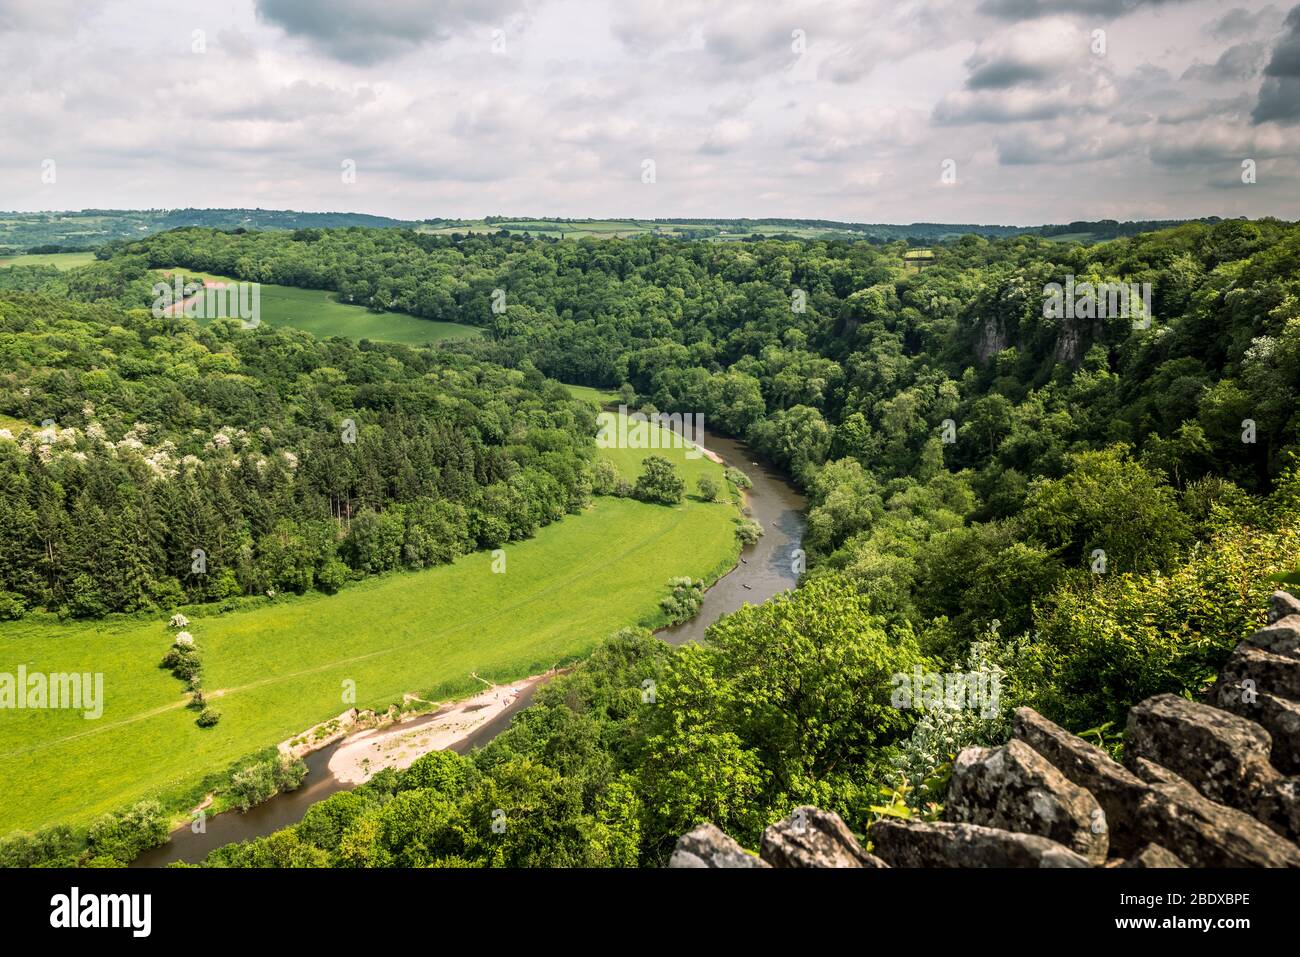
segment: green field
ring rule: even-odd
[[[735,562],[734,506],[703,503],[689,496],[680,507],[666,507],[600,497],[589,510],[542,529],[534,539],[506,545],[506,573],[492,573],[492,555],[476,552],[448,566],[378,577],[348,587],[336,595],[284,599],[252,610],[191,617],[190,629],[204,657],[204,687],[223,716],[216,728],[200,730],[185,705],[181,682],[156,666],[172,641],[163,617],[153,621],[62,623],[34,620],[0,623],[0,671],[14,674],[21,663],[30,672],[103,672],[105,696],[104,715],[96,721],[67,710],[0,710],[0,834],[60,822],[82,823],[143,797],[172,795],[194,788],[204,775],[344,711],[343,681],[355,681],[357,707],[385,707],[408,691],[439,699],[475,690],[470,671],[500,681],[513,680],[587,653],[601,638],[629,623],[660,624],[658,605],[669,578],[683,574],[712,581]],[[693,488],[699,474],[721,475],[721,468],[705,459],[686,459],[683,450],[664,450]],[[602,450],[632,478],[645,452]]]
[[[91,252],[74,252],[70,253],[31,254],[0,258],[0,267],[15,266],[54,266],[61,270],[70,269],[86,265],[95,261],[95,254]]]
[[[289,326],[305,330],[320,338],[338,336],[355,340],[368,339],[373,341],[420,345],[479,336],[482,330],[472,326],[424,319],[397,312],[375,313],[361,306],[340,303],[331,292],[264,283],[260,287],[261,321],[270,327]],[[201,280],[232,282],[229,278],[184,269],[184,281]],[[216,317],[208,316],[197,321],[204,324]],[[161,270],[162,275],[170,275],[171,270]]]
[[[617,405],[620,400],[618,393],[612,390],[605,390],[592,387],[566,384],[568,391],[576,398],[589,400],[600,406]]]

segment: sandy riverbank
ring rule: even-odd
[[[536,675],[508,685],[493,686],[474,696],[451,704],[430,715],[425,715],[406,722],[365,731],[344,740],[329,758],[328,770],[338,780],[350,785],[361,784],[383,768],[404,769],[425,753],[454,746],[507,709],[519,694],[546,680],[550,675]]]

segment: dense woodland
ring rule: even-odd
[[[384,416],[401,417],[441,471],[456,442],[473,463],[457,488],[406,487],[397,466],[355,483],[365,507],[449,501],[466,509],[464,547],[485,543],[481,497],[532,476],[517,494],[541,506],[536,522],[581,503],[583,420],[542,377],[617,389],[654,409],[697,413],[786,468],[809,493],[808,575],[793,594],[722,619],[705,646],[673,651],[644,635],[621,633],[572,675],[543,690],[513,728],[467,760],[439,754],[319,805],[300,826],[215,856],[222,865],[660,864],[678,834],[706,818],[752,844],[764,825],[805,802],[836,810],[857,830],[878,813],[923,813],[951,755],[963,745],[1005,737],[1004,720],[890,707],[889,675],[914,668],[995,671],[1002,680],[1001,714],[1024,703],[1116,750],[1128,706],[1155,692],[1195,693],[1263,614],[1270,575],[1300,566],[1300,479],[1294,471],[1300,397],[1300,227],[1273,221],[1186,225],[1087,247],[1029,237],[960,239],[934,248],[934,264],[919,272],[904,267],[905,243],[763,241],[728,245],[663,239],[546,241],[497,236],[449,238],[367,229],[266,234],[181,230],[148,238],[62,279],[64,296],[140,307],[151,268],[179,266],[247,279],[337,290],[342,300],[486,327],[488,337],[437,354],[217,329],[168,338],[139,312],[129,328],[102,306],[57,307],[41,297],[9,296],[0,303],[0,413],[75,422],[88,401],[113,437],[136,420],[158,422],[179,453],[201,457],[220,426],[242,429],[260,456],[313,450],[301,461],[328,460],[340,414],[358,408],[385,448]],[[4,569],[54,593],[34,546],[58,509],[41,505],[57,485],[62,502],[106,508],[86,465],[2,447],[35,534],[4,541]],[[1068,278],[1152,284],[1152,321],[1044,318],[1043,288]],[[309,524],[337,483],[300,464],[296,495],[274,500],[236,549],[258,545],[282,517]],[[247,453],[215,477],[196,472],[189,495],[229,495],[256,472]],[[123,383],[150,366],[161,391],[151,406]],[[517,809],[503,840],[490,831],[492,808]],[[236,567],[238,588],[262,587],[257,561]],[[638,692],[645,676],[658,682],[657,703],[644,705]],[[132,466],[109,458],[98,467],[115,477]],[[491,311],[494,289],[505,290],[505,312]]]
[[[319,340],[295,330],[259,330],[248,336],[232,319],[203,330],[188,320],[10,293],[0,295],[0,390],[6,415],[38,427],[0,430],[0,616],[13,617],[42,606],[84,618],[276,592],[334,591],[356,575],[444,563],[477,548],[494,548],[582,507],[592,496],[594,412],[535,371],[513,370],[435,351]]]

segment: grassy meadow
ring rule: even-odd
[[[54,266],[61,270],[65,270],[87,265],[95,261],[95,252],[81,252],[38,254],[29,254],[7,257],[0,257],[0,268],[11,266]]]
[[[575,398],[584,399],[593,402],[602,407],[613,404],[617,405],[620,400],[617,391],[601,389],[593,387],[566,384],[566,388]]]
[[[357,707],[382,709],[411,691],[434,700],[469,693],[481,686],[469,672],[500,681],[514,680],[588,653],[601,638],[627,624],[657,625],[668,579],[681,574],[712,581],[735,562],[734,506],[704,503],[689,496],[681,506],[667,507],[600,497],[589,510],[542,529],[533,539],[507,544],[505,573],[493,573],[491,554],[475,552],[447,566],[375,577],[349,586],[334,596],[287,597],[250,610],[191,617],[189,628],[204,658],[204,688],[223,718],[215,728],[198,729],[179,680],[157,666],[172,641],[165,619],[58,623],[38,618],[0,624],[0,672],[103,672],[105,705],[98,721],[67,710],[5,710],[0,720],[0,835],[59,822],[80,823],[145,797],[177,795],[191,790],[207,775],[347,709],[341,693],[346,680],[355,682]],[[702,473],[721,478],[721,467],[672,448],[658,452],[676,463],[691,489]],[[639,472],[640,450],[601,450],[631,479]]]
[[[378,342],[391,342],[412,345],[424,345],[446,340],[471,338],[481,335],[481,330],[474,326],[430,320],[395,312],[375,313],[364,307],[339,302],[332,292],[263,283],[260,292],[261,321],[269,326],[289,326],[307,331],[320,338],[339,336],[354,340],[367,339]],[[235,282],[226,277],[186,270],[182,272],[186,281],[201,280]],[[202,323],[210,322],[213,317],[197,320]],[[172,271],[165,269],[162,274],[168,277]]]

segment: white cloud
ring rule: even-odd
[[[825,0],[787,5],[751,0],[506,0],[384,3],[236,0],[231,10],[193,0],[105,0],[85,8],[72,29],[64,0],[0,1],[0,61],[7,65],[0,100],[0,208],[30,209],[105,206],[251,205],[368,211],[409,218],[516,213],[583,216],[672,215],[791,216],[849,220],[1039,222],[1113,215],[1300,214],[1294,131],[1277,112],[1293,79],[1282,10],[1259,1],[1225,12],[1207,2],[1019,4],[986,4],[982,12],[961,0]],[[1249,149],[1278,189],[1252,193],[1212,188]],[[934,186],[945,157],[961,167],[955,187]],[[357,161],[357,183],[342,184],[338,166],[345,157]],[[1107,29],[1107,55],[1091,52],[1091,31]],[[40,182],[45,157],[58,160],[57,183]],[[644,158],[656,159],[657,183],[640,182]],[[193,30],[205,31],[206,53],[192,53]],[[493,30],[506,42],[494,53]]]

